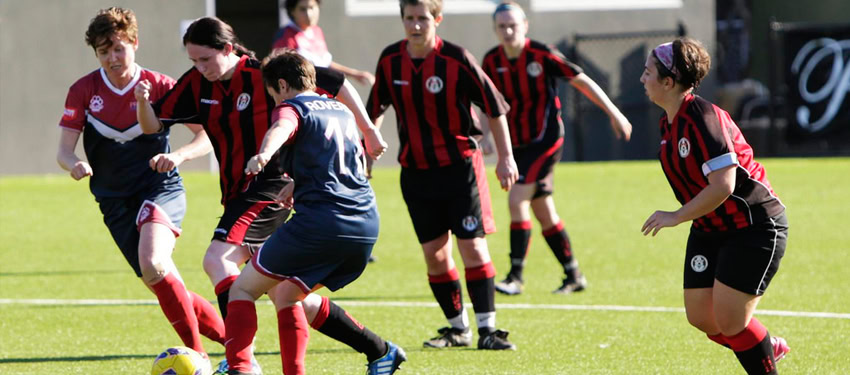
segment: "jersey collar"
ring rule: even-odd
[[[138,64],[134,63],[135,71],[134,75],[132,79],[124,88],[120,90],[113,85],[108,78],[104,68],[101,67],[100,70],[101,77],[105,85],[112,91],[117,95],[122,96],[134,88],[134,87],[139,80],[141,76],[141,72],[142,68]]]

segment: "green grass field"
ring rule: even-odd
[[[381,234],[375,252],[378,258],[357,281],[331,296],[373,331],[405,348],[409,358],[400,374],[742,374],[734,355],[689,326],[682,311],[681,278],[687,225],[661,231],[657,238],[644,238],[638,229],[654,209],[675,209],[678,205],[656,162],[637,162],[560,164],[556,171],[556,202],[573,242],[574,250],[590,283],[587,291],[571,296],[550,295],[562,275],[536,224],[527,269],[526,293],[515,297],[497,296],[499,327],[509,330],[518,351],[494,353],[468,349],[424,350],[421,343],[446,324],[430,293],[420,250],[398,187],[398,168],[377,169],[373,181],[382,215]],[[38,177],[3,177],[0,185],[0,374],[147,374],[156,353],[181,342],[162,315],[153,295],[137,280],[109,236],[87,184],[59,175]],[[850,205],[850,159],[824,159],[765,159],[770,181],[788,209],[791,226],[788,248],[779,273],[759,306],[759,319],[775,334],[786,338],[793,351],[778,366],[784,374],[850,374],[847,352],[850,344],[849,231],[841,226]],[[189,288],[213,300],[215,296],[200,263],[220,211],[217,178],[211,174],[185,174],[189,208],[174,257]],[[313,330],[306,360],[308,373],[337,374],[363,373],[365,357]],[[274,308],[262,299],[256,353],[267,374],[281,373]],[[490,168],[492,196],[499,232],[488,238],[500,279],[508,269],[508,218],[506,194],[498,190]],[[205,340],[214,362],[223,358],[223,347]],[[114,303],[80,304],[80,299]],[[810,312],[833,313],[825,317]]]

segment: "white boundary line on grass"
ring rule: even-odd
[[[644,306],[600,305],[532,304],[512,304],[496,304],[497,309],[511,309],[526,310],[530,309],[545,310],[566,310],[644,312],[666,312],[685,313],[684,308]],[[0,305],[82,305],[99,306],[122,305],[158,305],[156,300],[104,299],[0,299]],[[337,304],[345,306],[382,307],[416,308],[425,307],[429,308],[438,307],[437,302],[382,301],[334,300]],[[809,318],[846,319],[850,319],[850,313],[815,312],[772,310],[757,310],[755,314],[762,315]],[[271,304],[271,301],[264,301],[265,304]],[[470,303],[466,306],[471,308]]]

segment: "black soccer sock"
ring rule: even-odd
[[[495,330],[495,289],[494,282],[495,270],[491,262],[483,265],[465,269],[465,275],[468,292],[472,303],[476,318],[479,335],[487,335]]]
[[[524,264],[530,247],[531,231],[531,221],[523,221],[519,222],[512,222],[510,225],[510,252],[511,268],[509,272],[509,276],[517,280],[523,281],[523,274]]]
[[[449,320],[458,316],[463,312],[463,302],[461,286],[459,280],[459,276],[456,268],[452,268],[449,272],[439,275],[428,275],[430,286],[435,298],[443,311],[445,317]]]
[[[561,220],[560,222],[553,227],[545,230],[542,233],[548,245],[559,262],[562,266],[566,274],[570,274],[574,270],[573,261],[573,257],[570,240]]]
[[[749,375],[768,375],[777,374],[773,349],[769,334],[766,329],[756,318],[752,318],[749,325],[741,332],[733,336],[724,336],[725,340],[731,347],[742,366]]]
[[[318,314],[311,326],[327,336],[347,345],[359,352],[365,354],[369,363],[373,362],[386,354],[387,349],[387,345],[385,341],[356,320],[342,308],[330,301],[325,297],[323,297],[322,305]],[[320,321],[323,316],[325,318]]]
[[[222,316],[222,320],[226,319],[227,313],[227,306],[229,302],[229,293],[230,287],[239,275],[231,275],[222,280],[215,285],[215,292],[217,296],[217,299]]]

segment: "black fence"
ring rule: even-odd
[[[659,44],[670,41],[679,36],[685,35],[684,27],[680,26],[678,30],[666,30],[646,32],[599,34],[577,34],[571,46],[565,39],[557,46],[570,60],[582,67],[585,73],[598,84],[630,121],[634,129],[630,143],[616,139],[606,114],[578,91],[570,88],[568,83],[562,83],[560,89],[562,103],[564,103],[565,149],[561,160],[568,161],[624,160],[656,158],[660,136],[656,127],[662,111],[646,98],[643,86],[639,81],[646,58],[652,49]]]

